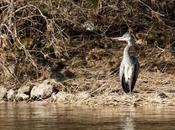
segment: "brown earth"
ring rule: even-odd
[[[143,59],[139,57],[141,66],[139,75],[134,91],[132,95],[128,95],[123,92],[121,86],[118,75],[118,70],[122,55],[121,51],[119,52],[100,49],[94,49],[84,58],[78,60],[74,59],[70,62],[71,64],[65,68],[67,70],[67,75],[68,77],[73,74],[73,77],[66,79],[62,81],[63,87],[62,85],[61,91],[67,92],[61,95],[66,98],[56,100],[56,102],[63,103],[83,104],[98,105],[134,105],[134,106],[147,104],[152,105],[150,104],[163,105],[175,105],[174,100],[175,102],[175,79],[173,66],[171,67],[167,67],[167,64],[163,64],[163,69],[160,64],[160,66],[156,66],[150,67],[149,62],[144,63],[146,59],[152,58],[156,61],[149,61],[156,63],[157,60],[154,57],[160,52],[153,51],[154,55],[148,57]],[[174,61],[173,57],[170,58],[167,56],[166,63],[169,60]],[[168,55],[168,52],[164,52],[160,54],[160,55]],[[82,62],[87,63],[84,65],[82,65]],[[63,68],[64,74],[65,72]]]
[[[141,66],[139,75],[134,91],[132,95],[128,95],[123,92],[119,79],[118,75],[119,67],[121,61],[123,46],[119,51],[108,49],[102,49],[96,48],[91,50],[88,54],[83,57],[75,57],[70,60],[62,69],[58,71],[54,70],[50,76],[50,78],[56,79],[57,84],[55,88],[57,93],[55,99],[54,95],[47,99],[43,100],[43,102],[54,102],[62,104],[76,104],[83,105],[81,104],[96,105],[126,105],[141,106],[146,104],[149,105],[175,105],[175,85],[174,66],[167,67],[169,62],[173,64],[174,56],[173,58],[173,53],[164,50],[160,54],[159,49],[153,48],[152,54],[148,50],[149,54],[148,57],[143,57],[140,52],[137,54],[140,62],[140,66]],[[162,62],[166,64],[158,64],[161,62],[155,58],[157,55],[161,55]],[[36,83],[40,82],[47,77],[43,77],[39,80],[35,80]],[[151,64],[154,63],[155,65]]]
[[[56,79],[59,84],[55,92],[62,92],[63,102],[79,102],[87,104],[132,104],[136,105],[139,104],[152,103],[173,105],[174,96],[175,68],[175,45],[174,47],[175,22],[174,1],[170,0],[162,1],[151,1],[145,0],[134,1],[124,0],[120,1],[114,0],[79,0],[65,0],[61,1],[53,0],[49,3],[44,0],[34,1],[36,0],[10,0],[12,1],[2,0],[0,3],[0,64],[0,83],[8,89],[17,89],[31,82],[36,83],[51,78]],[[133,96],[129,96],[123,93],[118,77],[118,71],[122,56],[122,50],[126,44],[117,42],[111,40],[111,37],[120,36],[127,31],[131,32],[136,42],[136,48],[132,50],[139,59],[140,65],[140,72]]]

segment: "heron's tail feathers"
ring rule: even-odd
[[[125,80],[124,74],[122,77],[122,87],[125,93],[129,93],[130,91],[129,82]],[[132,91],[132,90],[131,89],[131,91]]]

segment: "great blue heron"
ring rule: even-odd
[[[129,52],[130,46],[131,48],[133,44],[131,35],[128,32],[126,33],[121,37],[113,38],[111,39],[122,41],[126,41],[128,44],[127,45],[124,49],[123,53],[123,57],[122,61],[120,65],[120,70],[119,75],[122,86],[123,89],[125,93],[129,93],[131,94],[133,90],[138,76],[139,70],[139,64],[138,60],[135,56],[131,56]]]

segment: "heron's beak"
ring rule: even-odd
[[[122,37],[114,37],[116,38],[110,38],[113,40],[124,41],[128,40],[126,38]]]

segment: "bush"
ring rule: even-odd
[[[0,45],[1,49],[0,54],[2,60],[0,70],[4,73],[8,71],[11,75],[10,79],[19,83],[22,83],[32,79],[37,79],[43,76],[44,71],[51,71],[56,65],[59,69],[59,64],[65,63],[77,55],[94,48],[97,47],[101,48],[112,47],[110,37],[118,36],[129,30],[134,35],[136,40],[142,39],[142,40],[147,42],[147,45],[151,47],[156,46],[163,49],[167,47],[170,51],[174,48],[175,20],[175,1],[169,0],[132,0],[88,0],[54,0],[50,1],[44,0],[10,0],[12,1],[2,0],[0,3]],[[1,76],[2,82],[6,82],[3,77],[3,73]],[[9,70],[10,66],[14,66],[13,69]]]

